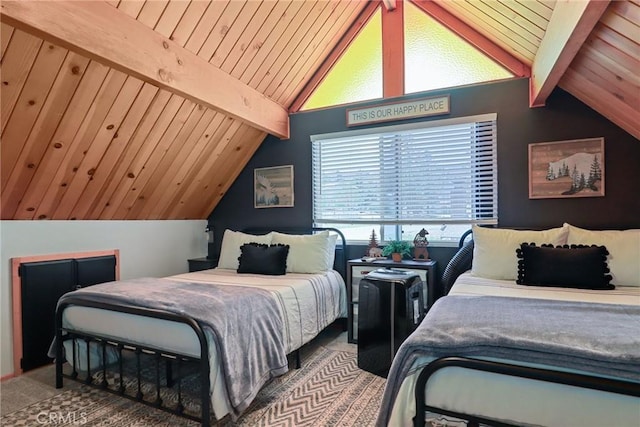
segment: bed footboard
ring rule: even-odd
[[[208,344],[203,330],[199,323],[192,318],[160,310],[90,301],[78,298],[68,298],[57,307],[55,320],[56,388],[63,387],[63,378],[67,378],[88,384],[153,407],[184,417],[201,422],[203,426],[209,426],[211,413],[210,392],[210,372]],[[62,321],[64,309],[71,305],[95,308],[149,317],[186,324],[191,327],[199,340],[200,348],[199,357],[178,354],[160,349],[71,329],[63,326]],[[183,365],[197,363],[200,383],[201,418],[184,413],[182,397],[181,370]],[[87,345],[86,360],[87,373],[85,379],[79,378],[77,367],[78,357],[74,342],[73,349],[71,374],[66,374],[62,371],[65,360],[63,345],[66,340],[82,340]],[[154,401],[145,400],[141,388],[141,355],[151,356],[155,362],[155,385],[156,395]],[[162,361],[166,361],[167,369],[166,381],[168,387],[172,387],[174,375],[171,365],[176,364],[177,389],[178,403],[174,408],[164,405],[160,395],[161,383],[160,366]],[[137,386],[134,394],[127,394],[123,381],[123,351],[131,352],[135,355]],[[119,383],[115,390],[108,387],[107,379],[107,347],[112,347],[117,351]],[[90,345],[93,343],[99,347],[102,357],[102,365],[92,373]],[[98,369],[102,370],[103,378],[99,384],[95,384],[92,376]]]
[[[413,421],[414,427],[425,427],[425,413],[429,411],[462,419],[467,420],[470,426],[476,426],[481,423],[496,426],[516,426],[491,419],[446,410],[426,404],[426,384],[433,374],[442,369],[452,367],[457,367],[548,382],[590,389],[636,397],[640,397],[640,384],[628,381],[598,377],[580,374],[529,367],[483,360],[460,357],[445,357],[436,360],[426,365],[419,375],[416,383],[414,395],[416,412]]]

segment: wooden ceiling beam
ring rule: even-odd
[[[396,0],[382,0],[383,3],[387,11],[391,11],[395,10],[398,4]],[[400,2],[403,0],[399,0]]]
[[[383,97],[388,98],[399,97],[405,95],[405,64],[404,27],[404,4],[401,0],[392,9],[388,8],[382,11],[381,21],[382,27],[383,85]]]
[[[532,75],[530,79],[530,107],[544,106],[547,98],[558,83],[569,67],[574,58],[608,6],[610,1],[606,0],[586,1],[557,1],[544,36],[541,42],[532,65]]]
[[[3,1],[0,5],[2,22],[84,55],[104,64],[242,121],[253,127],[285,139],[289,138],[289,119],[287,110],[272,100],[167,38],[104,2],[80,1],[35,2],[27,0],[15,1]]]

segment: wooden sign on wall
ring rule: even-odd
[[[381,122],[398,120],[435,115],[446,114],[450,112],[450,99],[448,95],[446,96],[433,97],[395,103],[382,104],[378,105],[361,108],[347,109],[346,114],[346,120],[347,126],[354,126]]]

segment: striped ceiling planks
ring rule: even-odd
[[[640,140],[640,76],[637,72],[640,68],[640,3],[630,1],[612,1],[608,8],[559,83],[560,87],[569,92],[636,137]]]
[[[3,134],[2,155],[2,218],[29,219],[80,219],[201,218],[207,215],[235,179],[241,168],[266,136],[224,115],[79,56],[2,23],[2,76],[11,83],[2,89]],[[313,34],[331,34],[325,42],[340,38],[334,21],[324,24],[305,2],[297,1],[131,1],[109,2],[122,12],[174,41],[217,67],[265,84],[285,81],[286,69],[264,68],[263,63],[275,54],[293,52],[289,64],[298,62],[301,54],[317,63],[333,47],[316,44],[317,52],[304,52],[304,48],[293,49],[314,22]],[[333,10],[342,23],[354,15],[363,2],[318,2],[323,10]],[[40,108],[49,95],[66,94],[66,99],[57,96],[48,98],[57,101],[47,108]],[[288,38],[283,36],[288,30],[283,22],[291,23],[294,30]],[[294,99],[296,87],[285,90],[287,99]],[[272,56],[259,54],[264,46],[279,49],[266,51]],[[208,199],[197,193],[216,189]],[[42,130],[36,131],[36,122],[46,124]],[[63,65],[68,55],[74,66]],[[75,67],[75,74],[63,71]],[[27,97],[36,102],[29,105]]]
[[[236,119],[111,68],[3,22],[0,26],[1,94],[1,219],[166,219],[205,218],[210,214],[267,134]],[[114,0],[107,2],[123,14],[123,19],[134,19],[288,109],[369,2],[364,1],[238,0]],[[611,4],[561,80],[559,85],[637,137],[640,133],[638,116],[639,6],[637,1],[616,1]],[[533,64],[553,13],[555,0],[441,1],[435,2],[525,64]],[[217,84],[204,80],[203,85]]]
[[[18,208],[20,203],[29,203],[23,196],[34,177],[36,167],[47,152],[53,156],[62,151],[64,138],[60,138],[60,133],[55,131],[65,129],[65,123],[61,123],[73,95],[76,91],[89,64],[89,60],[73,53],[68,53],[59,75],[52,87],[49,95],[24,145],[16,162],[17,168],[7,181],[7,193],[3,193],[3,203],[7,203],[7,208]],[[43,191],[47,189],[49,182],[36,181],[41,185],[38,189]],[[31,209],[25,209],[25,213],[32,213]],[[19,168],[19,165],[27,165],[27,168]],[[45,144],[46,141],[51,141],[51,144]],[[38,196],[32,193],[31,198]],[[32,207],[32,203],[25,206]]]
[[[640,88],[638,70],[640,66],[640,3],[636,0],[617,0],[612,1],[560,80],[558,85],[584,102],[640,140]],[[526,64],[533,65],[555,8],[555,1],[537,0],[524,1],[504,0],[486,1],[464,0],[456,1],[436,0],[434,1]]]
[[[296,62],[296,67],[292,68],[290,73],[287,74],[284,81],[279,82],[273,93],[268,92],[266,93],[281,104],[287,106],[291,105],[304,86],[311,78],[315,72],[320,66],[326,57],[330,55],[332,50],[337,44],[348,29],[357,19],[362,10],[357,3],[353,2],[350,8],[346,8],[339,12],[334,11],[329,22],[324,24],[332,24],[330,31],[322,30],[318,32],[311,46],[311,51],[321,53],[318,55],[309,55],[309,48],[305,48],[301,53],[300,59]],[[294,88],[293,92],[289,88]]]
[[[14,28],[9,25],[2,25],[0,28],[0,61],[4,55],[7,46],[13,34]]]
[[[544,2],[536,0],[524,1],[477,1],[473,0],[457,1],[451,1],[435,0],[438,4],[477,30],[485,36],[523,62],[528,65],[532,64],[552,13],[554,2]]]
[[[13,43],[5,42],[6,57],[3,53],[2,68],[2,79],[3,77],[2,95],[0,98],[1,106],[0,119],[2,124],[0,129],[4,131],[12,111],[24,86],[24,84],[29,74],[28,72],[35,60],[44,41],[17,29],[11,33],[6,29],[3,34],[9,34]],[[1,27],[5,27],[4,23]]]

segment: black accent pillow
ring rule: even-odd
[[[610,282],[612,278],[606,260],[609,253],[605,246],[568,245],[556,246],[544,244],[538,247],[533,243],[522,243],[516,251],[518,259],[518,277],[516,283],[521,285],[546,286],[601,290],[610,290],[615,288]]]
[[[286,272],[286,263],[290,246],[281,244],[274,244],[270,245],[257,243],[247,243],[240,247],[241,254],[238,259],[239,263],[237,273],[248,273],[270,275],[284,275]]]

